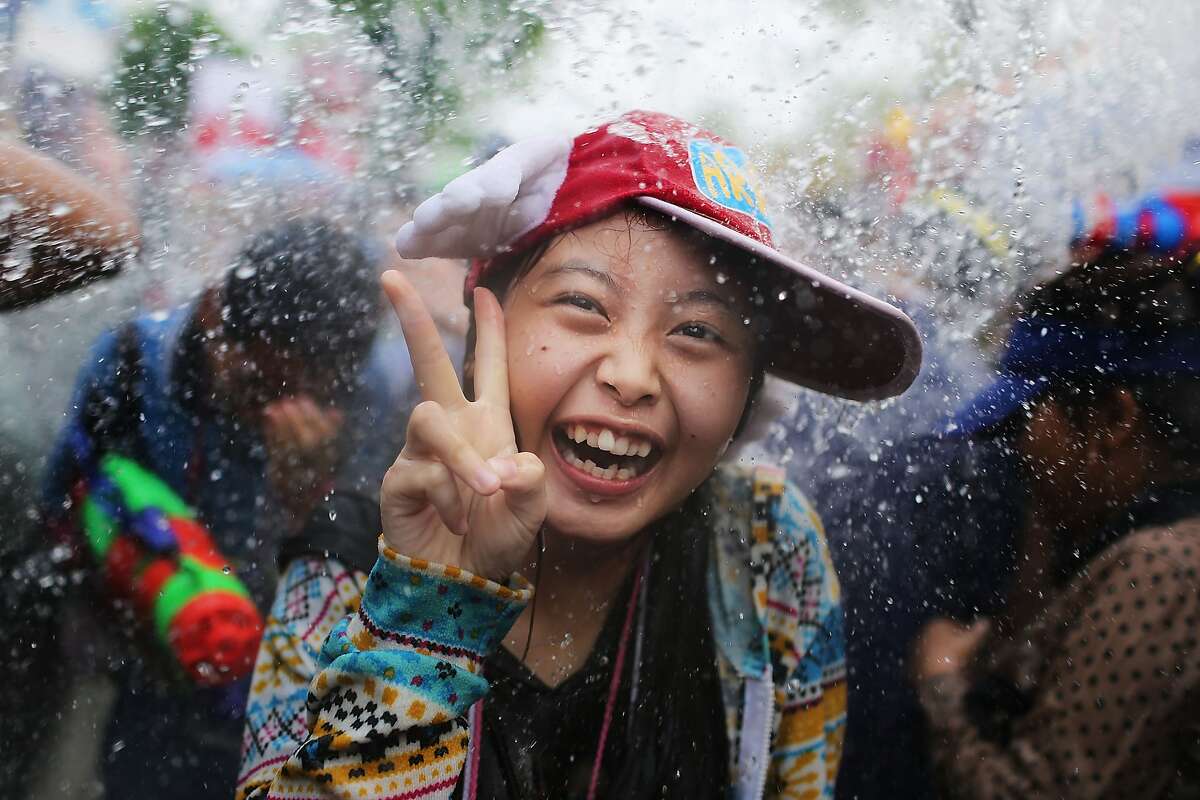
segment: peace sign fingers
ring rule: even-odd
[[[416,290],[399,271],[390,270],[384,273],[381,280],[385,291],[401,324],[415,377],[423,399],[433,401],[449,408],[466,403],[456,372],[442,342],[437,327]]]
[[[413,367],[424,401],[414,408],[408,422],[404,449],[382,480],[381,495],[383,535],[392,547],[407,555],[453,565],[501,581],[521,564],[546,516],[545,468],[534,453],[519,453],[510,412],[505,319],[499,302],[489,290],[477,289],[473,298],[476,326],[475,369],[477,399],[468,402],[430,314],[413,286],[400,273],[386,272],[381,280],[403,328]]]
[[[476,287],[473,296],[476,321],[475,380],[476,399],[486,399],[497,407],[507,409],[510,401],[509,395],[506,332],[502,308],[494,294],[485,288]]]

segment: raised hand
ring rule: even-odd
[[[332,408],[322,408],[309,397],[303,395],[275,400],[264,409],[264,435],[267,447],[267,475],[273,487],[296,518],[303,519],[316,501],[323,486],[333,477],[338,461],[338,438],[343,422],[342,412]]]
[[[493,293],[478,287],[474,295],[476,326],[475,376],[476,400],[467,400],[432,319],[416,290],[400,273],[391,270],[383,275],[383,287],[400,320],[423,401],[412,412],[403,450],[384,478],[381,494],[383,535],[390,546],[404,555],[460,567],[487,578],[502,581],[521,566],[547,513],[544,467],[537,455],[519,452],[510,414],[505,329],[502,310]]]

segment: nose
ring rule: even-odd
[[[625,341],[613,349],[599,364],[596,375],[597,380],[608,394],[614,397],[621,404],[628,407],[653,404],[661,394],[662,388],[657,362],[653,348]]]

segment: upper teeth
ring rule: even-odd
[[[578,443],[586,442],[590,446],[620,456],[632,456],[647,457],[651,451],[652,447],[650,442],[618,434],[608,428],[590,429],[581,424],[569,424],[566,430],[568,437]]]

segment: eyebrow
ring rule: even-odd
[[[728,299],[708,290],[692,290],[676,298],[672,302],[678,305],[688,304],[711,305],[717,306],[735,316],[737,312],[734,306]]]
[[[604,284],[613,291],[620,293],[625,291],[609,272],[597,268],[579,259],[568,259],[561,264],[547,270],[543,277],[547,278],[555,275],[575,273],[585,275]],[[670,301],[674,305],[686,305],[691,304],[717,306],[732,315],[737,315],[737,309],[729,299],[711,291],[700,289],[680,294]]]
[[[568,259],[561,264],[548,270],[543,277],[547,278],[559,274],[572,273],[583,274],[604,284],[613,291],[623,293],[622,289],[610,273],[592,266],[583,261],[575,259]]]

